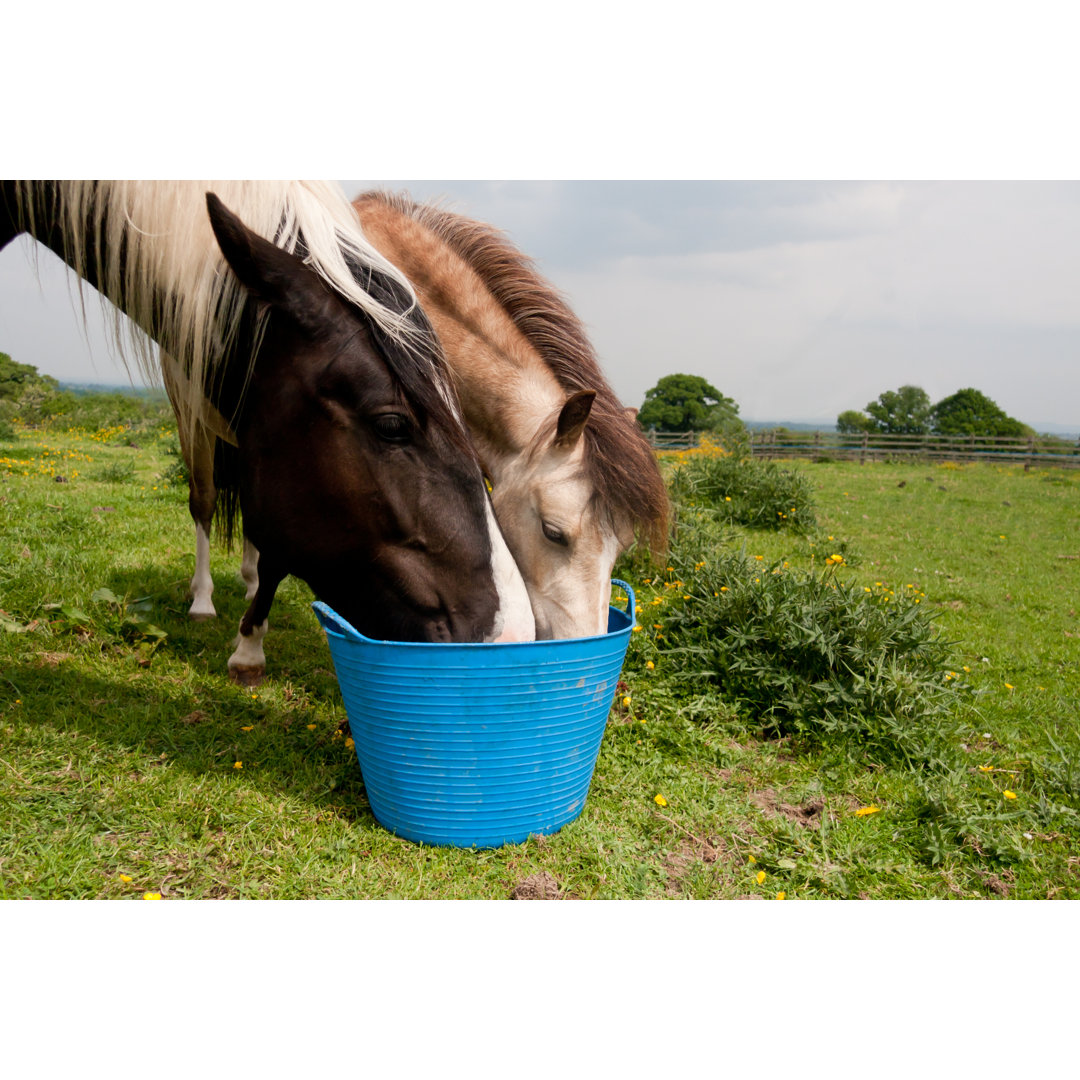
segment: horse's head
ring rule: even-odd
[[[477,459],[457,413],[456,401],[438,366],[437,345],[417,307],[417,339],[409,345],[390,340],[366,315],[334,293],[298,258],[251,232],[212,194],[206,198],[214,231],[226,261],[250,293],[270,311],[236,427],[240,451],[240,499],[246,533],[260,550],[260,577],[265,567],[298,576],[362,632],[374,638],[436,641],[531,640],[534,626],[524,585],[495,522]],[[389,279],[372,275],[372,287],[404,312],[410,302]]]
[[[498,519],[524,578],[532,604],[538,639],[576,637],[607,632],[611,573],[617,555],[633,541],[633,522],[610,512],[602,493],[598,493],[586,464],[588,445],[585,433],[596,392],[587,390],[572,394],[538,430],[527,452],[504,459],[492,494]]]

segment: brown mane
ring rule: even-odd
[[[633,524],[638,535],[657,555],[666,548],[670,502],[652,450],[637,424],[609,386],[582,325],[565,300],[536,270],[534,261],[519,251],[499,229],[431,204],[417,204],[405,195],[376,191],[363,194],[355,202],[377,200],[424,226],[469,264],[568,393],[592,388],[596,394],[586,431],[585,469],[594,489],[594,501],[613,519],[623,519]]]

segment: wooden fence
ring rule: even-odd
[[[779,430],[749,431],[751,454],[765,458],[809,458],[815,460],[897,461],[908,460],[945,461],[975,461],[1046,466],[1080,467],[1080,441],[1047,436],[1012,438],[965,436],[860,434],[841,434],[836,432]],[[656,450],[674,450],[694,448],[700,444],[698,432],[664,433],[654,431],[646,434]]]

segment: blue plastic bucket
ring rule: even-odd
[[[535,834],[551,834],[578,817],[583,809],[635,617],[633,591],[626,582],[613,581],[628,597],[627,611],[610,606],[606,635],[526,643],[442,644],[377,641],[364,637],[321,601],[312,605],[327,637],[372,811],[383,827],[408,840],[430,844],[480,848],[520,842]]]

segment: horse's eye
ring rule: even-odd
[[[542,529],[545,536],[548,540],[561,546],[569,546],[569,539],[563,531],[556,527],[546,522],[542,522]]]
[[[408,419],[400,414],[386,413],[375,418],[373,425],[377,435],[383,440],[394,443],[403,443],[408,441],[410,434]]]

